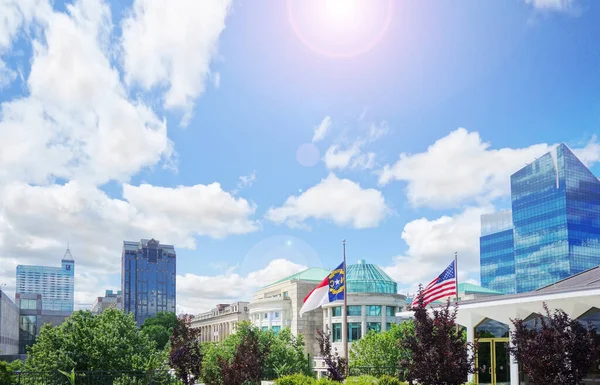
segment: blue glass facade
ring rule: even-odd
[[[552,151],[537,159],[511,176],[511,189],[513,234],[514,242],[512,257],[504,242],[509,239],[508,230],[504,233],[485,234],[482,219],[481,256],[482,271],[481,276],[482,285],[506,293],[513,293],[498,287],[490,286],[495,282],[509,279],[510,275],[505,271],[489,269],[491,250],[501,244],[504,251],[498,253],[499,259],[507,266],[514,262],[514,277],[515,293],[534,290],[596,266],[600,264],[600,182],[563,143]]]
[[[495,213],[482,216],[482,235],[480,239],[480,252],[481,286],[507,294],[516,293],[515,276],[514,245],[514,236],[512,222],[512,214],[510,210]]]
[[[146,318],[154,316],[158,312],[165,311],[174,313],[176,309],[176,254],[173,245],[162,245],[154,239],[148,240],[143,239],[139,242],[124,241],[122,253],[122,285],[123,307],[124,311],[133,313],[138,324],[142,324]]]
[[[23,294],[40,294],[42,299],[42,310],[48,310],[66,312],[72,312],[74,308],[74,277],[75,263],[69,249],[67,249],[61,263],[61,267],[34,266],[32,265],[18,265],[16,269],[16,276],[17,282],[16,293]]]

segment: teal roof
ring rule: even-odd
[[[330,271],[325,269],[319,268],[309,268],[309,269],[299,272],[265,286],[262,288],[266,288],[284,282],[295,280],[312,281],[319,282],[323,281],[323,279],[329,275]]]
[[[459,283],[458,290],[459,294],[465,293],[466,294],[470,294],[491,295],[502,295],[503,293],[490,289],[482,287],[481,286],[469,283]]]
[[[348,293],[373,293],[394,294],[398,294],[397,283],[388,276],[378,265],[368,264],[363,260],[359,260],[359,264],[347,265],[347,277]]]

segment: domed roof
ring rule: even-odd
[[[346,277],[348,292],[351,293],[371,293],[394,294],[398,294],[397,283],[388,276],[378,265],[368,264],[363,260],[359,260],[358,264],[348,265],[347,268],[347,277]]]

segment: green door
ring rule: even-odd
[[[477,384],[482,385],[510,385],[510,358],[508,350],[508,346],[509,342],[507,338],[500,338],[496,339],[490,338],[483,338],[478,340],[479,344],[476,363],[477,369],[476,376]]]
[[[493,383],[492,353],[492,340],[480,340],[477,355],[477,383],[480,385],[492,385]]]

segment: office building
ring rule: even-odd
[[[548,285],[596,266],[600,264],[600,181],[571,151],[564,143],[515,173],[511,177],[511,225],[505,223],[508,213],[482,217],[482,235],[480,241],[481,273],[481,283],[485,287],[508,294],[526,292]],[[511,239],[513,244],[511,254],[510,245]]]
[[[314,370],[322,374],[327,369],[320,355],[316,334],[317,330],[330,330],[332,334],[332,345],[343,357],[344,349],[342,341],[342,301],[326,304],[322,307],[306,313],[300,319],[299,314],[305,297],[329,274],[330,270],[311,268],[278,281],[260,289],[254,296],[249,305],[251,322],[263,330],[271,330],[276,332],[287,327],[295,335],[302,334],[305,342],[305,350],[313,360]],[[392,323],[400,323],[395,314],[402,309],[405,304],[406,296],[398,294],[397,285],[380,267],[361,260],[357,264],[347,265],[348,315],[347,319],[349,343],[358,340],[370,330],[380,332],[389,329]]]
[[[248,302],[237,302],[230,304],[220,304],[210,311],[198,314],[194,316],[191,322],[191,327],[201,329],[200,342],[218,342],[222,341],[230,335],[234,333],[237,323],[245,320],[249,320],[249,315]]]
[[[176,253],[173,245],[164,245],[153,239],[148,240],[144,239],[138,242],[124,241],[122,252],[122,286],[123,308],[125,312],[134,314],[137,324],[141,325],[146,318],[154,316],[158,312],[165,311],[174,313],[176,309]]]
[[[27,347],[33,345],[43,324],[49,324],[57,326],[63,323],[65,319],[72,315],[72,310],[57,310],[49,309],[44,306],[44,295],[36,293],[15,293],[15,302],[19,310],[19,355],[27,354]]]
[[[19,310],[16,304],[0,289],[0,356],[8,356],[17,355],[19,351]]]
[[[111,308],[121,310],[123,309],[121,291],[105,290],[105,296],[101,297],[97,297],[93,304],[91,312],[96,315],[100,314],[105,310]]]
[[[72,312],[74,308],[74,277],[75,263],[69,248],[68,247],[62,259],[60,267],[37,266],[27,265],[18,265],[16,271],[17,286],[16,287],[16,293],[21,294],[39,294],[42,296],[43,310],[67,312]]]

